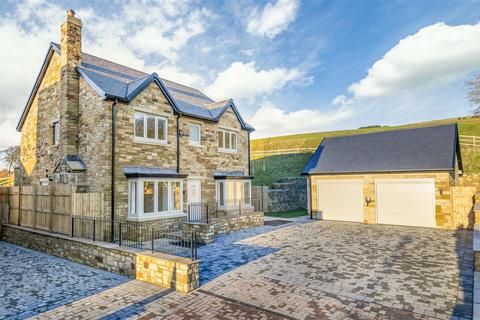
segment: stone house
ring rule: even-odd
[[[92,192],[104,192],[104,214],[119,219],[175,221],[184,221],[188,205],[209,201],[226,210],[240,205],[250,209],[251,180],[249,158],[250,134],[254,129],[244,121],[232,100],[214,101],[198,90],[162,78],[155,73],[149,74],[82,52],[81,22],[70,9],[61,28],[61,44],[51,43],[39,74],[17,127],[21,134],[22,183],[37,184],[61,183],[77,185]]]
[[[462,166],[456,124],[430,127],[389,131],[349,136],[326,138],[319,146],[305,167],[303,174],[308,176],[307,193],[310,213],[321,219],[359,222],[373,224],[388,224],[446,229],[469,228],[473,227],[473,198],[478,186],[478,177],[471,181],[467,176],[461,174]]]

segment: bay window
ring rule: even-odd
[[[129,218],[144,219],[151,219],[184,215],[183,208],[183,181],[176,179],[154,178],[140,178],[136,179],[129,179],[128,188],[128,206],[129,210],[128,214]]]
[[[134,137],[136,141],[143,142],[163,143],[167,143],[167,119],[163,117],[156,116],[137,112],[134,117]]]
[[[217,203],[220,208],[235,208],[241,205],[251,205],[251,180],[233,179],[228,179],[226,180],[220,180],[216,182],[216,199]]]

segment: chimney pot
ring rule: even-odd
[[[67,11],[67,15],[71,17],[75,17],[75,11],[71,9],[68,9]]]

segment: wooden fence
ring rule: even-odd
[[[0,207],[2,211],[3,223],[11,224],[44,230],[51,232],[70,235],[71,231],[71,224],[72,216],[94,217],[103,217],[104,201],[103,193],[75,193],[75,187],[67,185],[51,185],[47,186],[28,186],[0,187]]]
[[[269,194],[268,196],[269,187],[267,186],[252,186],[252,204],[254,207],[255,211],[262,212],[267,212],[268,210]]]
[[[463,135],[459,135],[459,142],[461,146],[469,147],[480,148],[480,136],[473,136]]]

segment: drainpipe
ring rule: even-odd
[[[180,134],[179,119],[181,115],[179,113],[176,118],[176,123],[177,129],[176,133],[177,143],[177,159],[176,172],[179,173],[180,173]]]
[[[112,104],[112,115],[111,113],[112,120],[111,143],[111,242],[114,242],[114,234],[115,228],[114,224],[115,220],[115,160],[116,154],[115,150],[116,144],[116,111],[117,99]]]
[[[251,176],[251,167],[250,150],[250,133],[252,132],[248,131],[248,176]]]
[[[310,219],[313,219],[313,215],[312,198],[312,180],[310,175],[308,175],[308,181],[310,194],[309,198],[310,206]]]

